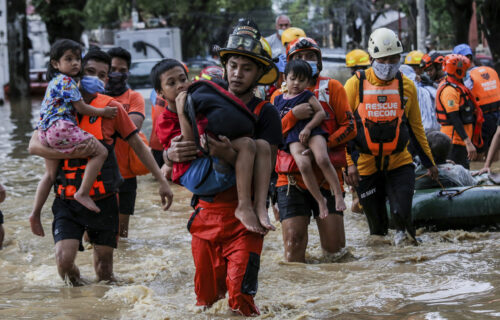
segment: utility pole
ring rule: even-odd
[[[7,0],[7,28],[9,72],[9,83],[10,91],[9,96],[10,100],[17,99],[22,99],[29,98],[29,66],[28,43],[27,29],[26,6],[26,1],[16,0]]]
[[[425,52],[425,40],[426,34],[425,25],[426,27],[425,20],[425,0],[416,0],[417,8],[417,49],[422,52]]]

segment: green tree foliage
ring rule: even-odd
[[[48,1],[44,0],[31,0],[37,12],[45,23],[49,37],[49,42],[52,43],[61,38],[66,38],[79,41],[84,28],[83,24],[85,16],[83,10],[86,4],[87,0],[52,0]]]
[[[223,46],[229,32],[239,17],[251,17],[259,26],[264,35],[271,31],[274,20],[274,15],[271,8],[272,0],[256,0],[252,1],[242,0],[195,0],[191,1],[171,0],[162,1],[154,0],[134,0],[141,20],[146,22],[151,18],[158,18],[164,20],[169,27],[177,27],[181,28],[182,49],[184,57],[188,57],[208,53],[211,47],[216,44]],[[89,0],[85,9],[87,28],[106,27],[117,28],[121,22],[129,20],[132,8],[130,0]]]

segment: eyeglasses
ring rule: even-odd
[[[227,48],[236,49],[240,49],[258,54],[260,55],[262,52],[262,46],[260,42],[248,36],[240,35],[230,35],[227,44]]]

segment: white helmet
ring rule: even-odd
[[[372,32],[369,39],[368,44],[368,49],[369,53],[372,58],[380,58],[393,55],[398,54],[403,52],[403,48],[401,43],[394,31],[387,28],[379,28]]]

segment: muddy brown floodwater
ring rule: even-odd
[[[44,207],[42,221],[47,235],[43,238],[32,235],[28,221],[36,186],[44,171],[42,158],[27,155],[27,146],[38,112],[38,103],[34,102],[33,111],[11,111],[9,104],[0,108],[0,180],[6,187],[8,198],[0,207],[5,216],[6,239],[4,249],[0,251],[0,319],[241,319],[228,311],[227,300],[222,300],[206,311],[196,308],[193,284],[194,269],[190,248],[190,236],[185,226],[192,210],[189,205],[190,194],[177,186],[172,186],[175,194],[175,203],[167,213],[161,211],[157,194],[157,185],[150,176],[140,177],[135,215],[131,219],[131,229],[128,239],[121,240],[115,254],[115,273],[118,283],[114,284],[96,283],[91,262],[92,248],[79,253],[77,259],[82,274],[91,284],[76,288],[69,287],[59,278],[55,265],[53,240],[51,234],[51,198]],[[364,216],[346,211],[345,218],[347,245],[345,252],[337,257],[323,258],[315,224],[311,224],[306,264],[284,262],[280,223],[276,222],[277,231],[269,233],[265,239],[259,276],[259,289],[256,299],[262,313],[262,319],[500,319],[500,232],[466,232],[462,231],[430,232],[420,230],[423,243],[420,247],[406,246],[399,248],[389,245],[393,230],[384,242],[376,244],[369,241],[367,224]],[[149,120],[144,131],[151,130]]]

